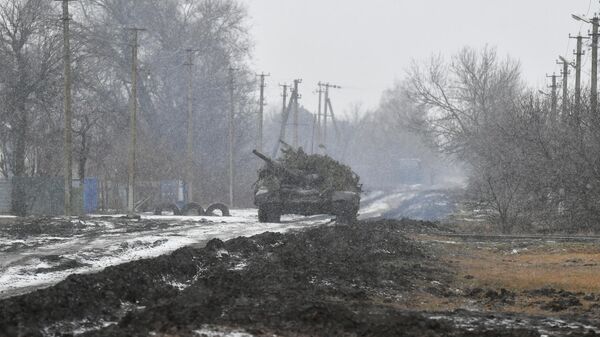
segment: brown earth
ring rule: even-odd
[[[539,336],[543,334],[561,336],[595,335],[592,330],[597,296],[593,287],[581,293],[560,283],[552,283],[553,288],[543,288],[544,282],[512,285],[511,278],[494,278],[512,268],[516,256],[505,254],[510,248],[449,241],[435,224],[419,221],[404,220],[362,222],[349,226],[324,226],[301,232],[286,234],[265,233],[249,238],[242,237],[224,242],[212,239],[205,248],[183,248],[168,255],[107,268],[98,274],[73,275],[53,287],[0,301],[0,336],[69,336],[81,333],[85,336],[224,336],[233,331],[243,336]],[[574,251],[572,257],[582,260],[582,268],[597,257],[583,258]],[[518,256],[520,261],[535,266],[538,260]],[[565,318],[574,324],[554,324],[553,318]],[[486,272],[486,265],[499,269],[496,274]]]

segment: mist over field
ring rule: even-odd
[[[600,112],[598,104],[598,46],[600,34],[599,2],[588,0],[477,1],[313,0],[0,0],[0,337],[107,336],[255,337],[274,336],[423,336],[487,337],[596,336],[600,333]]]

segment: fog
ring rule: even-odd
[[[594,168],[596,124],[592,123],[597,97],[589,93],[589,52],[584,55],[580,66],[583,90],[574,90],[574,64],[566,64],[570,71],[565,92],[537,85],[530,74],[543,72],[531,59],[547,49],[525,46],[528,36],[518,40],[523,51],[515,47],[515,27],[500,28],[509,6],[496,4],[489,8],[468,0],[451,4],[435,2],[403,3],[380,1],[371,6],[352,1],[334,12],[335,2],[326,2],[318,13],[316,3],[213,1],[188,2],[177,0],[111,1],[72,2],[70,25],[73,111],[71,172],[79,187],[89,177],[97,183],[99,209],[151,208],[161,202],[167,188],[180,204],[196,200],[204,205],[217,202],[239,207],[252,207],[260,160],[251,154],[258,147],[276,159],[281,153],[273,150],[283,141],[310,154],[326,154],[345,164],[360,176],[364,191],[382,191],[459,189],[465,193],[462,200],[488,212],[491,220],[507,231],[516,227],[557,226],[593,226],[596,177]],[[5,178],[25,182],[16,185],[8,212],[25,213],[37,193],[25,183],[33,177],[58,194],[66,164],[64,116],[63,26],[59,4],[36,0],[6,0],[1,2],[2,66],[1,80],[0,171]],[[568,33],[587,29],[588,23],[570,20],[568,11],[589,14],[593,6],[545,2],[543,20],[554,19],[567,47],[574,44]],[[523,24],[537,6],[530,3],[511,19]],[[441,34],[443,17],[455,14],[459,24]],[[486,28],[479,31],[484,16],[472,13],[497,8]],[[266,73],[263,95],[264,115],[260,120],[260,73]],[[291,13],[306,15],[306,21],[291,22],[285,18]],[[131,120],[135,109],[137,139],[134,147]],[[282,107],[282,84],[288,84],[286,107]],[[316,89],[322,89],[329,85],[320,107]],[[402,40],[408,35],[420,37],[420,44]],[[295,79],[302,79],[295,94],[290,87]],[[325,26],[307,23],[331,18]],[[297,96],[298,114],[289,98]],[[562,67],[551,61],[548,70]],[[430,14],[432,24],[421,23]],[[134,98],[132,75],[137,82]],[[275,23],[282,25],[280,31],[271,27]],[[408,13],[417,14],[405,23]],[[411,32],[405,25],[420,27]]]

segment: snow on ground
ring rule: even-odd
[[[97,215],[82,219],[73,219],[74,229],[50,234],[0,235],[0,299],[54,284],[74,273],[87,273],[101,270],[105,267],[139,259],[159,256],[189,245],[201,245],[214,238],[226,240],[240,236],[251,236],[268,231],[281,232],[324,224],[332,220],[332,216],[284,216],[281,223],[258,223],[256,209],[231,210],[232,217],[192,216],[158,216],[150,214],[142,215],[143,222],[124,221],[120,215],[108,216]],[[402,188],[392,193],[380,191],[365,193],[362,199],[360,214],[360,219],[381,217],[394,218],[407,217],[428,220],[440,219],[455,211],[447,190],[429,189],[416,185]],[[47,221],[61,221],[55,218]]]
[[[188,245],[201,245],[214,238],[226,240],[241,236],[251,236],[268,231],[275,232],[284,232],[323,224],[332,221],[330,216],[314,216],[310,217],[292,216],[284,216],[281,223],[258,223],[256,210],[232,210],[232,217],[186,216],[165,216],[143,215],[143,222],[143,227],[136,227],[136,223],[119,221],[118,216],[114,216],[113,220],[104,216],[95,216],[88,220],[72,220],[85,227],[74,234],[67,233],[63,236],[54,234],[53,236],[37,235],[24,238],[0,238],[0,298],[6,297],[54,284],[64,279],[70,274],[95,272],[110,266],[134,260],[162,255]]]
[[[420,220],[441,220],[456,211],[455,201],[452,199],[451,192],[448,188],[436,187],[425,187],[421,185],[412,185],[399,188],[392,192],[374,191],[366,193],[361,202],[360,219],[372,218],[393,218],[395,219],[408,218]]]

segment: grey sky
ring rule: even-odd
[[[448,56],[466,45],[477,47],[488,45],[496,47],[501,55],[509,54],[521,61],[523,75],[530,84],[541,87],[546,84],[545,73],[561,72],[555,62],[558,56],[567,53],[571,60],[575,41],[569,41],[568,34],[587,33],[588,27],[570,18],[571,13],[591,15],[600,8],[597,0],[395,0],[246,0],[251,17],[252,32],[256,42],[254,63],[257,70],[272,73],[269,79],[268,100],[270,107],[280,104],[277,83],[289,82],[296,77],[304,78],[301,87],[304,103],[310,110],[316,107],[317,97],[313,92],[318,81],[327,81],[344,86],[345,89],[335,92],[332,98],[334,107],[340,115],[353,103],[362,102],[365,108],[376,108],[382,92],[403,76],[411,60],[427,57],[436,51]]]

